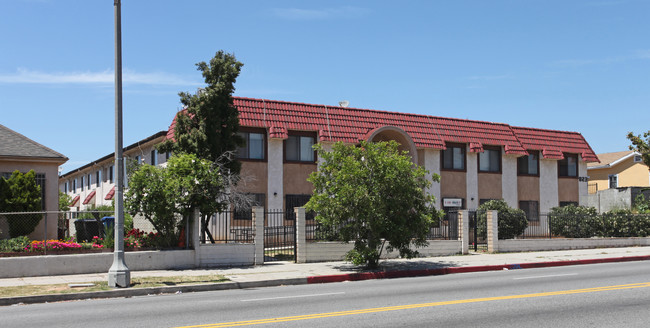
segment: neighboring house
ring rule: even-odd
[[[59,178],[58,182],[59,190],[67,194],[73,199],[70,205],[71,211],[84,211],[93,209],[101,205],[111,205],[115,191],[116,176],[114,163],[115,155],[112,153],[76,169],[66,173]],[[165,140],[168,131],[161,131],[149,137],[135,143],[125,148],[123,152],[125,167],[129,161],[134,161],[140,164],[145,163],[155,165],[164,164],[170,155],[166,153],[159,154],[154,146]]]
[[[41,187],[42,199],[42,209],[45,211],[58,211],[58,172],[59,166],[65,163],[69,158],[20,134],[0,124],[0,172],[3,176],[8,177],[16,170],[24,173],[34,169],[37,182]],[[47,214],[47,238],[57,239],[57,214]],[[30,237],[41,240],[44,238],[45,220],[42,220]],[[3,226],[4,222],[0,222],[0,228],[3,232],[0,238],[6,237],[7,228]]]
[[[589,193],[591,194],[604,190],[612,188],[633,187],[646,187],[650,186],[650,171],[647,165],[643,161],[640,153],[633,151],[617,152],[598,154],[601,163],[589,163],[587,167],[589,178]]]
[[[310,146],[319,142],[328,151],[337,140],[353,146],[361,140],[374,141],[395,140],[409,153],[413,161],[431,172],[441,175],[441,182],[433,184],[428,191],[436,197],[438,207],[446,209],[476,209],[480,203],[492,199],[504,199],[510,206],[524,209],[531,221],[538,221],[541,213],[546,213],[553,207],[568,204],[584,204],[587,194],[587,163],[598,162],[598,158],[580,133],[510,126],[505,124],[393,112],[268,100],[234,97],[234,104],[240,111],[240,132],[248,143],[237,152],[242,162],[242,175],[252,178],[252,182],[240,187],[245,191],[253,194],[258,204],[270,209],[292,208],[306,203],[312,192],[312,185],[307,180],[308,175],[317,170],[319,159]],[[168,138],[173,138],[175,120],[169,128]],[[272,222],[272,226],[283,222]]]

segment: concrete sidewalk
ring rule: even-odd
[[[333,262],[298,264],[287,262],[271,262],[262,266],[189,270],[131,271],[131,277],[192,276],[218,274],[227,277],[232,282],[219,284],[165,287],[146,289],[129,288],[103,292],[89,293],[51,295],[9,299],[0,297],[0,305],[22,303],[48,302],[62,300],[108,297],[125,297],[158,293],[191,292],[195,291],[284,285],[398,277],[447,274],[452,273],[510,269],[609,262],[650,260],[650,247],[625,247],[559,251],[490,254],[478,253],[467,255],[421,258],[408,260],[400,259],[384,260],[380,262],[380,270],[369,272],[345,262]],[[96,274],[87,274],[0,279],[0,287],[55,284],[76,284],[107,280],[107,272]]]

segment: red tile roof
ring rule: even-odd
[[[105,197],[105,200],[112,200],[114,196],[115,192],[115,187],[114,185],[110,191],[109,191]]]
[[[238,97],[233,97],[235,106],[240,110],[240,126],[268,128],[270,138],[286,139],[289,131],[316,131],[320,141],[341,141],[349,143],[356,143],[366,137],[371,130],[386,126],[393,126],[401,128],[411,137],[417,148],[445,149],[445,143],[450,142],[470,144],[470,151],[481,152],[484,145],[503,146],[506,154],[527,155],[527,149],[539,150],[548,149],[549,158],[557,158],[562,152],[583,154],[585,161],[599,161],[594,153],[579,133],[534,129],[527,129],[535,132],[531,132],[518,128],[525,133],[540,137],[536,142],[524,143],[517,132],[510,126],[506,124],[403,113],[354,108],[350,108]],[[167,137],[173,139],[175,119],[169,129]],[[531,138],[526,135],[522,138],[528,142]],[[531,148],[529,146],[537,147],[541,144],[547,147]]]
[[[554,159],[564,159],[563,153],[570,153],[579,154],[585,162],[599,162],[599,159],[581,134],[576,132],[572,132],[521,127],[511,127],[525,148],[531,150],[537,150],[542,151],[543,158]]]
[[[87,195],[82,204],[85,205],[89,203],[94,197],[96,195],[96,191],[92,191],[91,193]]]

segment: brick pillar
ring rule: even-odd
[[[306,263],[306,254],[305,250],[306,246],[306,214],[304,206],[294,208],[296,220],[296,243],[295,247],[296,255],[296,263]]]
[[[463,255],[469,254],[469,214],[468,210],[458,211],[458,221],[459,235],[461,240],[462,250]]]
[[[493,210],[489,210],[487,213],[487,234],[488,252],[493,253],[498,252],[498,216],[497,211]]]
[[[265,220],[264,211],[264,207],[260,206],[255,206],[252,210],[253,228],[255,232],[254,242],[255,248],[255,265],[264,265],[264,218]]]

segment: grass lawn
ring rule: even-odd
[[[76,287],[72,288],[67,284],[35,285],[31,285],[11,287],[0,287],[0,297],[7,297],[28,296],[52,294],[62,294],[111,290],[115,289],[108,286],[106,281],[100,281],[96,282],[92,282],[93,286],[87,287]],[[227,282],[228,279],[220,275],[203,275],[201,276],[182,276],[160,277],[137,277],[131,278],[131,288],[140,288],[187,285],[198,284],[205,284]]]

